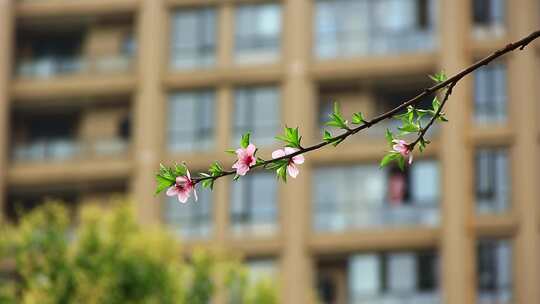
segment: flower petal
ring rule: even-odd
[[[189,191],[181,191],[179,192],[178,193],[178,200],[182,203],[186,203],[190,195]]]
[[[184,183],[186,183],[190,180],[185,176],[179,176],[176,178],[176,182],[179,184]]]
[[[248,168],[250,167],[244,164],[240,164],[237,168],[236,172],[237,172],[238,175],[243,176],[248,172],[250,168]]]
[[[187,176],[189,182],[191,179],[190,173],[188,169],[186,167]]]
[[[289,174],[292,178],[296,178],[299,173],[299,169],[298,168],[295,164],[292,163],[287,166],[288,175]]]
[[[292,157],[292,159],[293,163],[298,164],[303,164],[305,160],[304,156],[302,154]]]
[[[193,190],[195,201],[198,201],[198,197],[197,192],[194,186],[193,189]]]
[[[291,154],[299,150],[294,148],[289,147],[285,147],[284,150],[287,155]]]
[[[412,164],[413,160],[413,153],[409,153],[409,157],[408,161],[409,165]]]
[[[279,149],[272,152],[272,158],[274,159],[285,156],[286,154],[284,150],[283,149]]]
[[[174,185],[170,187],[169,187],[166,192],[166,195],[169,196],[174,196],[178,194],[178,191],[175,185]]]
[[[249,144],[247,148],[245,150],[248,155],[252,155],[254,154],[256,150],[256,146],[252,144]]]

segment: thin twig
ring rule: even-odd
[[[357,127],[346,130],[345,132],[327,141],[321,142],[305,148],[302,148],[293,153],[274,159],[262,161],[250,167],[250,169],[261,167],[265,167],[275,162],[283,160],[290,159],[295,156],[317,150],[337,141],[342,141],[349,137],[382,121],[391,118],[398,113],[409,106],[417,103],[423,98],[431,95],[444,88],[448,88],[444,98],[436,114],[421,132],[418,138],[410,145],[411,149],[416,145],[429,129],[440,114],[454,87],[461,79],[470,74],[479,68],[488,64],[498,58],[517,49],[522,50],[533,41],[540,37],[540,30],[532,33],[520,40],[509,44],[461,71],[448,79],[424,90],[423,92],[401,104],[395,108],[377,116]],[[237,171],[232,170],[228,171],[223,171],[220,175],[193,178],[193,183],[198,183],[204,180],[210,179],[215,180],[222,177],[235,174]]]

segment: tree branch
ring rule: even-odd
[[[522,50],[533,41],[540,36],[540,30],[532,33],[520,40],[509,44],[461,71],[448,79],[424,90],[424,91],[393,109],[388,111],[365,122],[357,127],[348,129],[343,133],[328,140],[315,144],[311,146],[299,149],[295,152],[275,159],[259,162],[249,168],[266,167],[273,163],[284,160],[289,160],[295,156],[317,150],[337,141],[342,141],[349,137],[382,121],[391,118],[409,106],[417,103],[423,98],[431,95],[435,93],[440,89],[447,88],[444,98],[438,110],[426,126],[421,131],[417,139],[409,145],[411,151],[417,143],[424,137],[426,133],[440,115],[454,88],[461,79],[483,66],[487,65],[491,62],[500,57],[517,49]],[[210,179],[215,180],[222,177],[235,174],[237,171],[232,170],[228,171],[223,171],[219,175],[200,177],[193,177],[194,184]]]

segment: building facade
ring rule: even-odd
[[[63,0],[0,0],[0,202],[3,220],[11,220],[48,198],[62,198],[75,213],[82,204],[107,203],[112,194],[130,194],[142,224],[165,224],[179,235],[188,251],[195,246],[221,247],[243,253],[254,272],[270,274],[278,278],[281,303],[358,303],[540,303],[540,235],[538,133],[539,43],[531,44],[526,50],[508,55],[458,83],[446,111],[451,122],[429,131],[433,144],[404,173],[394,168],[378,169],[378,161],[387,149],[383,134],[392,123],[376,126],[335,148],[322,149],[307,155],[298,178],[283,185],[267,172],[256,172],[237,181],[219,179],[213,192],[201,191],[199,202],[182,205],[163,196],[154,196],[154,174],[160,162],[186,161],[192,171],[205,170],[214,160],[228,166],[235,160],[223,151],[237,146],[240,135],[249,130],[261,156],[268,157],[278,144],[273,138],[284,125],[299,126],[305,144],[320,141],[324,120],[336,99],[346,114],[361,110],[367,118],[394,107],[431,84],[426,76],[442,69],[451,75],[491,52],[538,29],[540,18],[539,0]],[[215,303],[227,303],[222,294]]]

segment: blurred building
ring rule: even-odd
[[[322,303],[486,303],[540,303],[540,248],[538,128],[538,45],[505,57],[462,81],[454,91],[447,112],[451,123],[431,131],[432,144],[405,173],[393,168],[378,170],[378,161],[387,149],[383,134],[392,123],[381,124],[334,149],[330,147],[307,155],[299,177],[283,185],[269,173],[257,172],[234,183],[229,178],[218,181],[213,192],[201,191],[199,202],[180,205],[176,200],[154,195],[154,174],[160,161],[186,161],[192,171],[205,170],[214,159],[227,166],[234,161],[224,150],[237,146],[240,135],[249,130],[261,156],[266,157],[278,146],[273,137],[286,125],[299,126],[305,144],[320,141],[323,124],[334,100],[340,101],[344,112],[362,111],[367,118],[393,107],[431,85],[426,75],[443,69],[451,75],[496,49],[539,28],[540,1],[530,0],[23,0],[0,0],[0,201],[5,219],[15,219],[18,211],[31,209],[46,198],[62,198],[76,211],[81,204],[97,200],[106,201],[114,192],[133,195],[142,223],[165,223],[183,239],[186,247],[218,245],[244,253],[255,272],[270,273],[279,278],[282,303],[311,303],[316,292]]]

